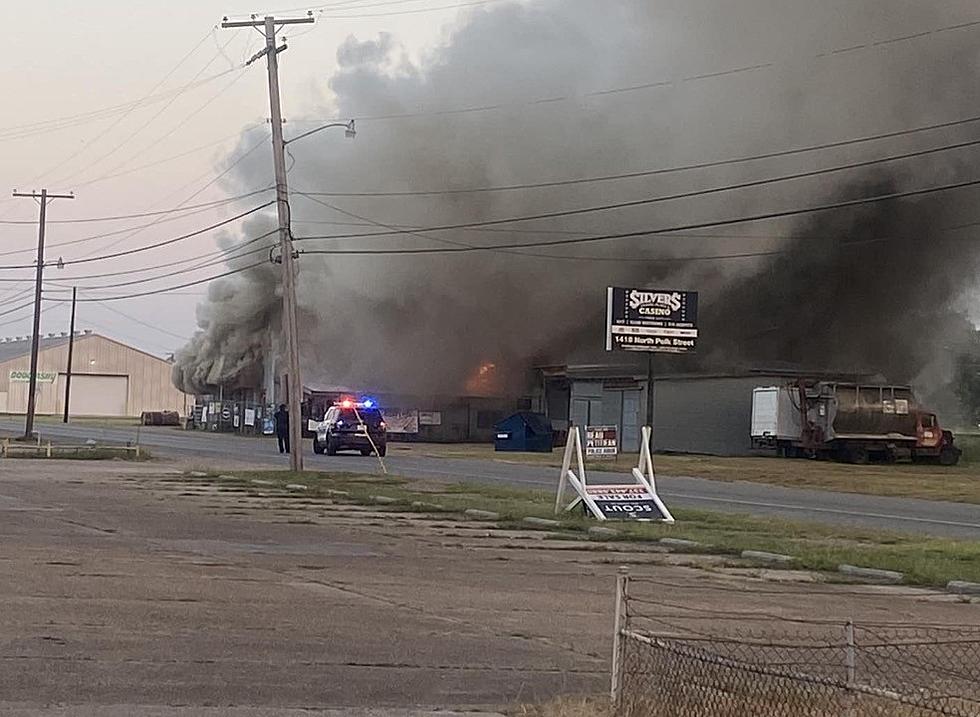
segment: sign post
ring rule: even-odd
[[[584,463],[579,427],[573,425],[566,445],[556,498],[555,513],[568,512],[583,502],[591,515],[601,521],[612,519],[628,519],[644,521],[659,520],[673,524],[674,518],[657,493],[650,449],[651,428],[647,427],[642,428],[642,440],[637,467],[633,469],[631,475],[633,483],[589,484]],[[566,493],[569,486],[577,496],[566,504]],[[576,460],[577,473],[571,467]]]

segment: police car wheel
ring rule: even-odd
[[[336,443],[332,440],[328,439],[326,450],[326,454],[329,456],[335,456],[337,453],[337,447]]]
[[[318,455],[323,454],[324,450],[323,446],[321,445],[316,437],[314,437],[312,445],[313,447],[313,452]]]
[[[377,452],[379,457],[383,457],[386,456],[386,446],[383,445],[378,448]]]
[[[361,448],[360,452],[362,456],[368,456],[372,453],[372,449],[368,448]]]

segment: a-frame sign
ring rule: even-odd
[[[650,446],[652,432],[650,427],[643,426],[638,462],[631,474],[633,481],[629,483],[601,484],[589,484],[586,473],[579,427],[573,426],[570,430],[565,449],[556,498],[555,513],[568,512],[581,503],[597,520],[626,519],[649,521],[656,520],[673,523],[673,517],[657,493]],[[576,496],[565,505],[566,494],[570,488]],[[577,468],[577,473],[572,469],[573,459]]]

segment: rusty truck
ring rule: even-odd
[[[955,444],[952,432],[942,427],[936,414],[922,407],[910,386],[862,384],[811,379],[797,381],[780,386],[756,387],[753,392],[751,424],[752,448],[773,450],[781,456],[793,458],[802,457],[830,459],[857,464],[903,460],[937,463],[946,466],[956,465],[962,452]]]

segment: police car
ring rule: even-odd
[[[373,452],[382,457],[386,455],[386,426],[383,416],[374,401],[370,399],[358,401],[346,397],[328,409],[323,419],[318,425],[313,441],[313,452],[319,454],[336,455],[339,450],[356,450],[366,457]]]

